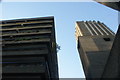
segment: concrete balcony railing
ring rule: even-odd
[[[20,30],[24,30],[33,29],[46,28],[52,28],[52,25],[48,25],[40,26],[42,25],[34,26],[36,25],[30,27],[30,26],[23,27],[21,25],[20,27],[16,27],[5,29],[0,29],[0,31],[7,31]]]
[[[50,39],[38,39],[36,40],[29,40],[17,41],[7,41],[0,43],[1,44],[3,44],[3,46],[7,44],[12,44],[10,45],[15,44],[25,44],[30,43],[28,44],[33,43],[41,43],[50,42]]]
[[[25,25],[30,25],[34,24],[32,25],[43,23],[41,24],[45,23],[43,24],[49,23],[53,23],[53,20],[49,20],[45,21],[40,21],[28,22],[24,22],[12,23],[4,24],[0,24],[0,26],[4,27],[2,28],[9,26],[22,25],[22,26]]]
[[[42,31],[38,32],[28,33],[18,33],[10,34],[0,35],[0,36],[4,37],[7,36],[5,37],[10,36],[22,36],[27,35],[31,35],[44,34],[51,33],[51,31]]]
[[[16,55],[14,56],[21,55],[44,55],[49,53],[49,47],[46,47],[49,45],[47,43],[43,44],[44,43],[40,44],[36,43],[38,44],[33,44],[29,45],[31,44],[28,45],[24,44],[26,45],[21,45],[23,46],[16,44],[18,45],[11,45],[3,47],[2,49],[3,53],[2,51],[3,54],[1,55],[5,56],[9,56]]]

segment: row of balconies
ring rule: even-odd
[[[25,33],[27,34],[23,33],[15,34],[9,35],[11,34],[5,35],[3,35],[2,38],[2,43],[11,42],[17,42],[21,41],[19,42],[24,41],[33,41],[34,43],[34,40],[38,40],[41,41],[46,39],[50,39],[51,33],[51,31],[45,31],[47,32],[33,33]]]
[[[0,43],[1,45],[2,43],[2,46],[10,45],[14,45],[15,43],[15,45],[20,44],[27,44],[40,43],[48,43],[52,40],[48,39],[41,39],[37,40],[32,40],[20,41],[8,41]]]
[[[23,19],[11,20],[7,20],[2,22],[2,24],[14,24],[19,23],[32,22],[41,21],[39,22],[45,21],[49,21],[53,20],[53,17],[43,17],[41,18],[33,18],[29,19],[31,18],[27,19]]]
[[[5,31],[18,30],[24,30],[31,29],[44,28],[49,28],[53,26],[49,24],[48,26],[47,24],[43,26],[39,25],[37,26],[33,25],[35,26],[29,26],[23,27],[22,25],[19,29],[19,27],[14,27],[12,28],[13,27],[5,29],[0,29],[0,31]]]
[[[37,21],[38,22],[29,22],[21,23],[9,24],[1,24],[0,27],[1,25],[3,29],[18,28],[26,27],[39,26],[43,26],[52,25],[52,22],[54,21],[45,21],[41,22]]]
[[[32,40],[45,39],[50,38],[50,36],[48,35],[44,36],[34,36],[22,37],[8,37],[2,38],[2,42],[9,41],[27,41],[25,40],[29,41],[27,40]]]
[[[22,51],[26,50],[30,51],[31,50],[37,50],[48,49],[47,45],[48,47],[48,44],[46,43],[35,43],[31,44],[19,44],[15,45],[17,44],[11,45],[2,46],[3,53],[4,51],[21,51],[24,50]],[[3,54],[3,55],[4,55],[5,54]]]
[[[47,29],[43,28],[40,28],[36,29],[29,29],[25,30],[27,29],[23,30],[17,30],[19,29],[7,31],[2,31],[2,35],[5,35],[10,34],[8,35],[12,34],[27,33],[35,33],[44,32],[51,31],[51,28],[45,28]]]
[[[40,56],[38,57],[23,57],[15,58],[17,57],[11,58],[3,58],[3,62],[4,62],[2,66],[3,68],[2,67],[3,76],[2,74],[3,79],[6,78],[10,78],[8,79],[12,78],[16,79],[14,78],[20,78],[18,79],[23,78],[21,79],[25,78],[44,78],[45,76],[43,77],[43,73],[44,75],[49,73],[46,72],[48,72],[47,69],[46,61],[44,57],[40,57]]]

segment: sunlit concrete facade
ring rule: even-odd
[[[3,27],[0,30],[2,33],[0,36],[2,36],[2,63],[2,80],[14,79],[15,80],[22,80],[26,79],[35,80],[37,79],[42,80],[58,80],[58,71],[57,54],[56,47],[55,30],[54,21],[54,17],[42,17],[38,18],[30,18],[26,19],[8,20],[2,21],[2,24],[0,24]]]
[[[77,45],[80,56],[82,63],[86,78],[87,80],[92,79],[90,80],[94,80],[96,77],[97,79],[98,80],[103,77],[103,73],[106,66],[107,61],[110,53],[110,49],[111,50],[115,35],[114,32],[111,31],[105,24],[98,21],[99,22],[93,21],[85,21],[87,22],[81,21],[77,21],[76,24],[76,29],[75,36],[76,34]]]

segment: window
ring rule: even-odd
[[[78,43],[77,41],[78,45],[77,46],[79,50],[80,46],[80,43],[78,39]]]
[[[110,38],[102,38],[106,41],[111,41]]]

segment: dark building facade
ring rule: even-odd
[[[81,21],[77,21],[76,24],[76,31],[75,35],[76,33],[77,45],[78,49],[82,63],[85,74],[87,80],[94,80],[96,77],[97,79],[98,80],[103,77],[104,72],[108,59],[108,58],[110,54],[110,50],[111,50],[115,35],[114,32],[111,31],[105,24],[98,21],[99,22],[93,21],[85,21],[87,22]]]
[[[0,30],[3,33],[0,35],[2,38],[2,44],[1,42],[2,48],[2,80],[6,80],[11,79],[17,80],[21,79],[22,80],[26,79],[35,80],[37,79],[42,80],[58,80],[58,71],[57,54],[56,47],[55,30],[54,21],[54,17],[42,17],[38,18],[32,18],[24,19],[8,20],[2,21],[2,24],[0,24],[3,27]]]
[[[115,37],[111,51],[106,65],[105,69],[103,73],[103,78],[107,78],[105,77],[115,80],[117,77],[117,79],[120,78],[120,44],[119,46],[120,42],[120,16],[118,16],[118,22],[119,26],[118,25],[118,30]],[[118,10],[118,15],[120,14],[119,10],[120,12],[120,1],[118,2],[119,1],[114,2],[116,1],[112,2],[98,2],[100,3],[107,6],[112,8],[116,10]],[[109,0],[105,0],[107,1]]]
[[[120,4],[120,1],[118,0],[114,1],[116,0],[103,0],[105,1],[97,0],[93,0],[95,1],[109,7],[116,10],[120,11],[120,6],[119,8]]]
[[[111,49],[109,57],[105,68],[103,73],[103,77],[101,78],[106,78],[106,77],[114,80],[120,78],[120,44],[119,46],[120,42],[120,24],[116,35],[113,43],[112,49]],[[112,64],[112,65],[111,66],[111,64]]]

